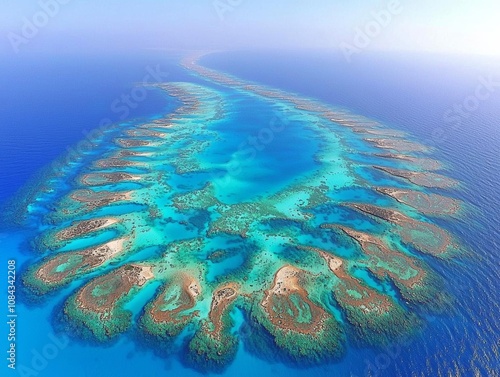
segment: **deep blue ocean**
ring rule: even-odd
[[[465,216],[445,224],[468,248],[467,255],[446,263],[428,261],[447,281],[446,287],[455,299],[454,310],[437,317],[430,317],[420,335],[405,344],[395,344],[383,349],[359,349],[351,347],[340,363],[307,369],[296,369],[267,360],[259,360],[240,350],[237,359],[225,373],[229,376],[392,376],[499,376],[500,314],[499,278],[500,274],[500,64],[489,58],[416,54],[366,53],[355,56],[352,63],[347,63],[340,55],[320,51],[292,52],[251,51],[219,53],[205,57],[200,63],[236,76],[320,100],[378,120],[394,128],[409,132],[425,144],[436,148],[433,157],[448,164],[447,174],[464,183],[453,195],[470,204]],[[148,90],[144,99],[126,101],[136,84],[153,71],[160,71],[164,80],[193,81],[177,64],[180,55],[149,51],[132,55],[98,56],[78,55],[42,56],[23,56],[0,62],[0,203],[8,204],[20,189],[35,186],[38,172],[104,122],[121,122],[138,118],[147,119],[166,112],[172,105],[160,91]],[[72,370],[71,376],[192,376],[200,373],[185,368],[175,360],[163,360],[125,336],[110,346],[98,348],[72,340],[59,346],[53,341],[52,308],[27,308],[20,299],[18,306],[18,363],[32,368],[40,376],[58,376],[57,371]],[[7,276],[7,260],[16,259],[19,265],[29,257],[25,231],[5,223],[0,226],[0,275]],[[32,367],[37,354],[53,343],[58,347],[55,356],[38,369]],[[0,288],[0,317],[7,311],[6,286]],[[23,375],[18,373],[9,373],[4,360],[0,366],[0,375]],[[0,334],[7,333],[8,325],[0,325]],[[7,336],[1,336],[2,355]],[[461,106],[462,112],[455,111],[456,104]]]

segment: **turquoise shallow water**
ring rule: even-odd
[[[437,374],[452,369],[465,376],[474,368],[482,375],[493,375],[495,347],[492,355],[487,346],[475,356],[470,353],[477,343],[479,329],[485,326],[495,333],[496,324],[489,313],[476,310],[472,299],[469,303],[460,301],[456,312],[438,318],[428,317],[429,322],[421,337],[414,338],[409,345],[395,345],[398,350],[396,358],[386,349],[357,348],[351,345],[341,362],[305,369],[285,365],[250,355],[241,343],[235,360],[223,374],[228,375],[253,375],[257,372],[266,375],[312,375],[329,373],[363,376],[370,363],[384,362],[382,370],[389,375],[407,375],[411,369]],[[136,338],[141,336],[132,331],[105,347],[86,343],[74,338],[38,371],[38,375],[55,376],[64,375],[69,369],[76,376],[116,374],[142,376],[163,375],[167,373],[190,376],[200,374],[182,365],[175,357],[157,357],[151,347]],[[310,170],[314,165],[309,156],[319,149],[309,130],[303,128],[308,119],[294,118],[285,132],[251,161],[251,172],[244,163],[243,173],[231,175],[231,184],[216,189],[218,197],[229,203],[253,199],[265,194],[277,191],[288,182]],[[256,101],[250,107],[245,96],[234,106],[239,111],[229,112],[230,122],[215,124],[212,129],[223,135],[230,135],[214,141],[204,152],[203,162],[218,170],[232,160],[242,157],[228,152],[236,150],[247,135],[254,135],[275,116],[273,108],[263,102],[256,102],[263,108],[254,115]],[[19,303],[19,360],[26,366],[34,368],[36,364],[36,354],[54,342],[49,336],[59,328],[56,318],[58,307],[53,304],[62,302],[79,285],[79,281],[34,308]],[[446,277],[452,278],[457,272],[467,281],[478,271],[482,271],[482,281],[453,288],[451,283],[446,287],[451,291],[472,293],[478,287],[488,285],[492,278],[487,265],[468,268],[467,259],[445,266],[426,258],[428,263]],[[28,260],[28,242],[39,229],[24,231],[7,229],[1,240],[3,249],[15,252],[19,267]],[[334,205],[327,211],[319,210],[329,223],[341,220],[360,229],[380,229],[380,225],[352,211]],[[452,355],[455,351],[450,333],[455,334],[465,324],[469,340],[464,342],[466,351],[462,351],[457,361],[442,359],[429,355],[443,353],[442,342]],[[175,177],[167,182],[173,187],[179,185],[186,191],[201,187],[211,173],[204,173]],[[370,197],[365,190],[336,191],[332,198],[348,201],[352,200],[383,203],[386,199],[376,196]],[[155,292],[152,284],[130,303],[130,308],[138,315],[142,304]],[[188,238],[197,234],[196,229],[187,230],[176,223],[167,226],[174,238]],[[346,256],[354,254],[353,246],[325,234],[325,244],[340,243],[339,253]],[[243,340],[252,334],[246,332],[241,312],[234,311],[235,329]],[[231,257],[213,268],[213,276],[238,265],[238,257]],[[101,215],[125,213],[144,207],[123,205],[99,211]],[[143,260],[160,253],[156,247],[144,250],[134,257],[138,260]],[[464,236],[465,229],[443,220],[443,225]],[[387,176],[380,175],[381,182],[401,186],[401,180],[387,180]],[[491,302],[496,292],[488,291],[480,300]],[[468,174],[452,169],[450,173],[463,178]],[[359,277],[368,282],[372,279],[360,270]],[[486,325],[477,325],[478,316],[484,316]],[[68,189],[67,183],[57,183],[57,189]],[[362,144],[355,144],[356,148],[365,147],[368,153],[373,148]],[[236,94],[226,90],[224,96],[239,98]],[[440,342],[427,335],[431,332],[440,336]],[[485,331],[482,340],[487,342],[492,340]],[[473,192],[469,189],[466,193],[455,194],[466,197]],[[494,232],[489,240],[495,244],[497,239]],[[214,247],[223,246],[226,241],[220,240]],[[235,123],[239,126],[237,130],[227,128]],[[36,321],[38,325],[35,332],[31,323]],[[9,256],[3,253],[2,265]],[[481,256],[486,262],[490,256],[486,254]],[[306,242],[309,236],[305,234],[301,238]],[[490,225],[482,228],[485,233]],[[82,366],[74,371],[74,365]],[[135,172],[140,170],[120,169]],[[431,360],[426,365],[422,360]],[[373,178],[366,173],[367,180]],[[473,251],[483,250],[481,246]],[[332,302],[332,312],[336,308]],[[168,110],[160,106],[163,112]]]

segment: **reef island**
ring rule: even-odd
[[[457,239],[438,224],[459,217],[463,206],[454,196],[461,184],[446,175],[446,167],[432,158],[432,149],[419,143],[410,135],[373,120],[297,95],[249,82],[199,65],[199,55],[185,58],[181,65],[192,74],[193,82],[171,82],[154,85],[175,104],[173,110],[148,122],[128,122],[107,130],[81,163],[68,165],[53,181],[53,188],[39,193],[36,203],[27,210],[44,207],[44,231],[33,242],[37,251],[23,275],[23,284],[28,296],[39,302],[64,289],[69,292],[59,311],[59,319],[74,336],[105,343],[130,330],[171,354],[183,350],[185,362],[197,369],[219,370],[230,363],[242,343],[253,353],[289,362],[312,363],[341,357],[349,340],[364,345],[380,345],[418,330],[422,314],[444,307],[449,301],[439,275],[429,265],[447,260],[460,252]]]

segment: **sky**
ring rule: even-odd
[[[323,49],[347,51],[363,50],[384,51],[420,51],[444,53],[462,53],[500,56],[500,0],[385,0],[141,0],[0,0],[0,54],[23,54],[41,51],[113,51],[147,49],[191,50],[196,49],[216,50],[269,49]]]

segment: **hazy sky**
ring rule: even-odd
[[[13,44],[21,54],[27,51],[78,50],[91,51],[148,48],[193,49],[308,48],[322,48],[335,49],[352,47],[373,50],[409,50],[489,54],[500,55],[500,0],[393,0],[389,1],[347,0],[117,0],[0,0],[0,23],[1,47],[7,53],[14,53]],[[381,12],[386,16],[384,21],[374,15]],[[368,38],[360,36],[360,30],[369,34]]]

